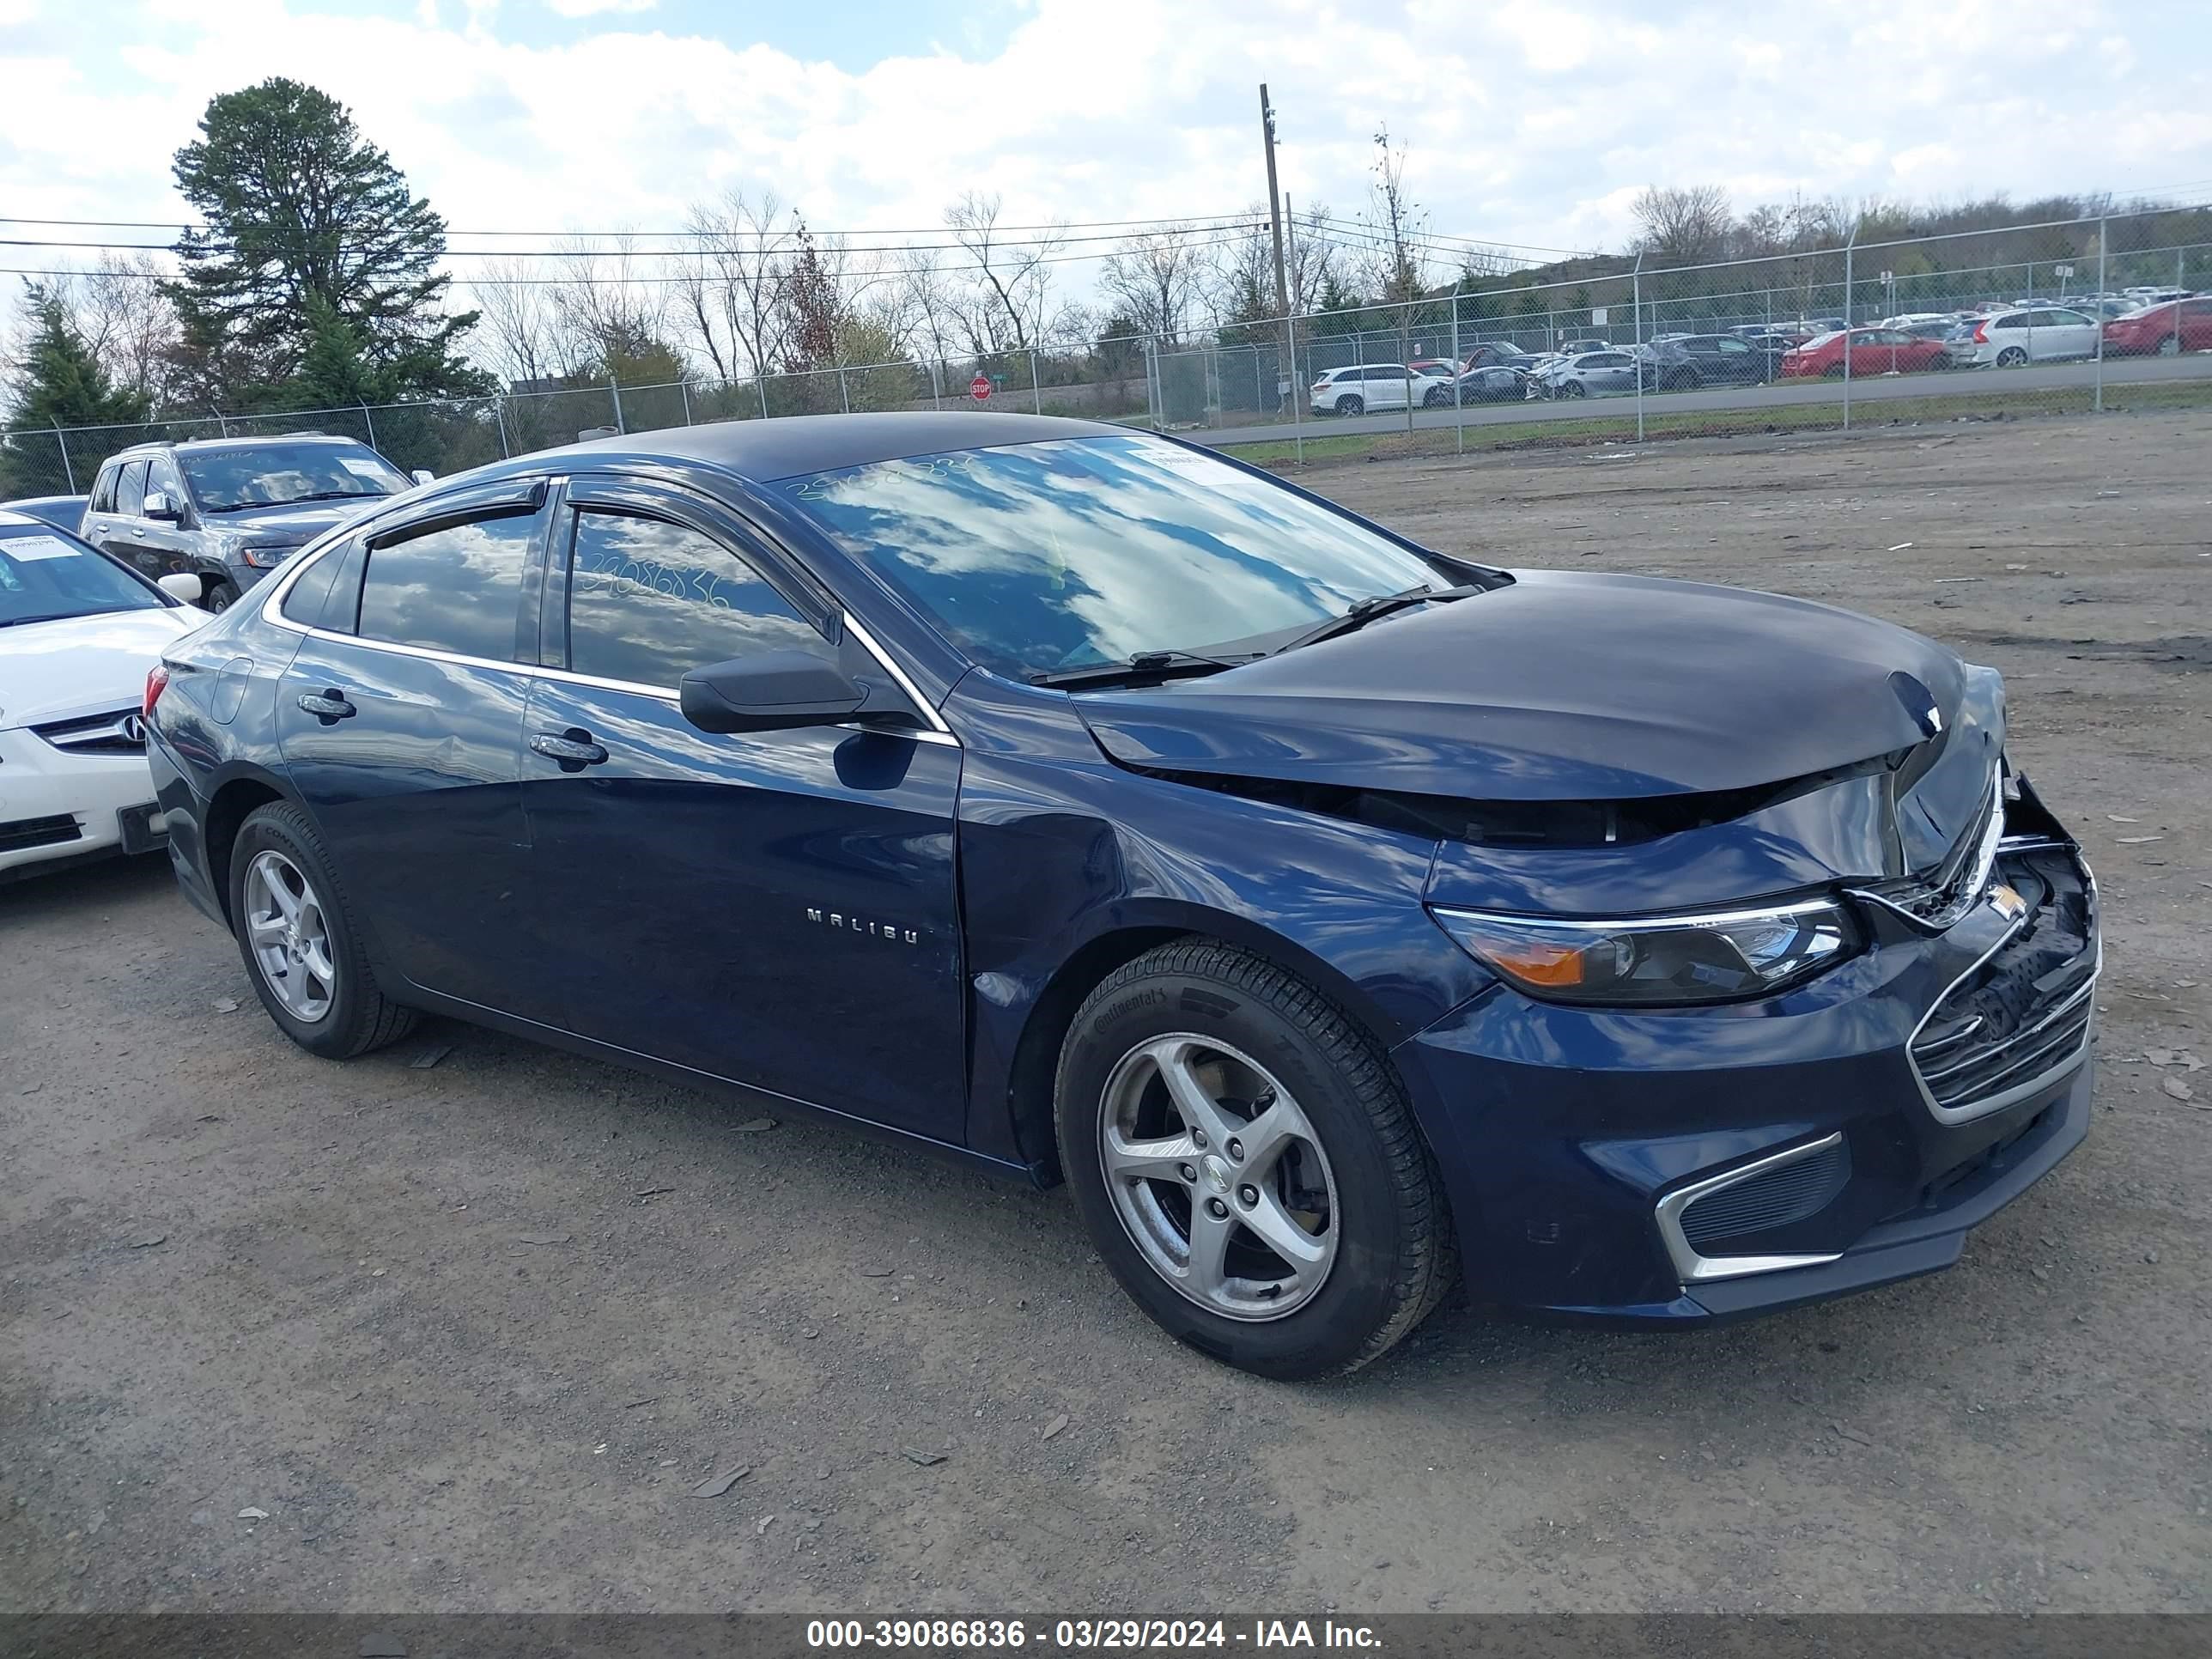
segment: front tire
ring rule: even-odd
[[[290,802],[279,800],[259,807],[244,820],[234,845],[228,872],[233,927],[250,981],[273,1021],[297,1045],[325,1059],[349,1059],[397,1041],[414,1027],[417,1014],[381,995],[319,836],[302,809]]]
[[[2162,356],[2178,356],[2180,353],[2180,340],[2178,333],[2162,337],[2156,349],[2156,355]]]
[[[220,615],[238,601],[241,594],[235,584],[227,577],[203,579],[204,592],[202,608],[215,615]]]
[[[1158,947],[1109,975],[1083,1003],[1064,1044],[1056,1083],[1055,1120],[1061,1164],[1094,1245],[1124,1289],[1170,1335],[1229,1364],[1273,1378],[1296,1380],[1354,1371],[1394,1346],[1438,1304],[1454,1277],[1457,1258],[1446,1200],[1399,1082],[1374,1041],[1314,988],[1261,958],[1224,944],[1193,938]]]

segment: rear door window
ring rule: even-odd
[[[797,649],[830,656],[829,642],[749,560],[698,530],[654,517],[587,507],[574,513],[568,596],[568,667],[572,672],[650,688],[672,690],[693,669],[773,650]]]
[[[125,463],[118,478],[113,511],[121,516],[134,517],[142,516],[148,465],[143,459]]]
[[[524,574],[541,516],[535,510],[524,507],[445,524],[372,545],[361,588],[357,632],[364,641],[377,641],[496,663],[518,660],[518,621]]]

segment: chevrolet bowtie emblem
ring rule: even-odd
[[[1998,883],[1990,891],[1990,902],[2007,922],[2016,921],[2026,915],[2028,908],[2026,899],[2008,884]]]

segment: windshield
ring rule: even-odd
[[[198,506],[204,512],[217,513],[307,501],[392,495],[410,488],[410,479],[374,451],[356,444],[276,442],[248,447],[179,452],[178,456]]]
[[[53,529],[0,526],[0,627],[117,611],[163,607],[164,599],[72,535]]]
[[[1200,652],[1323,622],[1367,598],[1455,580],[1388,538],[1282,488],[1202,453],[1134,434],[1060,440],[884,462],[782,481],[785,496],[853,556],[890,580],[983,666],[1014,676],[1115,661],[1147,651]]]

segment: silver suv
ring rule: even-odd
[[[146,444],[126,449],[103,463],[87,502],[79,532],[82,539],[123,560],[152,580],[182,572],[201,579],[204,608],[219,612],[304,544],[371,506],[432,477],[427,471],[408,475],[369,447],[348,438],[309,434]]]

